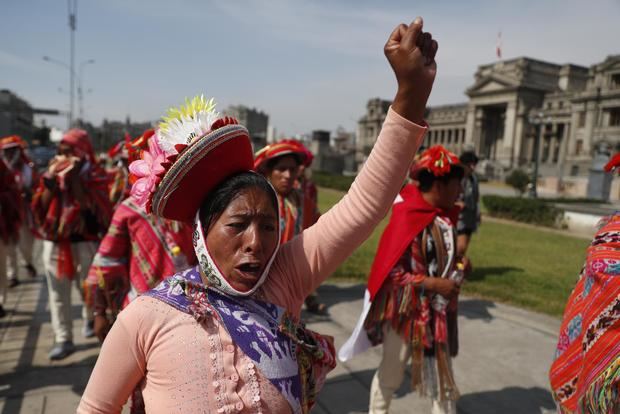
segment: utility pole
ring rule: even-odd
[[[75,64],[75,33],[77,26],[77,0],[68,0],[68,10],[70,34],[70,101],[69,124],[69,128],[73,127],[74,115],[75,82],[75,72],[74,68]]]

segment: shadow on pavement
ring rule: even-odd
[[[525,388],[521,387],[508,387],[501,390],[479,392],[462,395],[457,404],[458,414],[541,414],[553,412],[555,405],[550,392],[545,389],[538,387]],[[340,375],[328,380],[320,394],[319,403],[331,412],[367,412],[369,399],[369,389],[375,370],[356,371],[351,375]],[[409,396],[408,398],[427,398],[418,396],[417,392],[411,391],[410,384],[411,378],[407,369],[403,382],[395,394],[394,399]],[[330,410],[330,406],[334,401],[338,401],[337,411]],[[353,398],[342,398],[343,395],[356,396]],[[332,403],[327,405],[327,400]]]
[[[10,384],[9,387],[0,391],[0,400],[4,400],[4,404],[1,414],[21,413],[24,398],[27,393],[35,392],[46,387],[63,386],[71,386],[71,390],[77,395],[81,395],[90,376],[90,370],[85,370],[84,366],[93,367],[98,356],[91,356],[70,365],[40,366],[29,367],[29,369],[2,375],[0,375],[0,384]]]
[[[459,412],[468,413],[494,413],[517,414],[539,414],[551,412],[555,412],[556,407],[551,394],[548,390],[538,387],[525,388],[521,387],[509,387],[499,390],[482,392],[467,394],[462,396],[458,404]]]
[[[495,308],[496,306],[494,302],[488,300],[471,298],[467,298],[459,300],[459,316],[462,316],[468,319],[481,319],[489,322],[494,318],[489,311],[490,308]]]
[[[34,280],[23,283],[36,283],[43,284],[36,296],[31,299],[36,305],[33,312],[15,311],[13,315],[19,315],[20,320],[7,320],[5,328],[10,329],[24,326],[28,327],[22,346],[13,371],[0,374],[0,401],[4,402],[0,414],[10,414],[22,412],[28,408],[23,406],[26,395],[38,394],[37,390],[41,390],[41,395],[45,394],[44,388],[58,386],[70,386],[72,391],[77,395],[81,395],[89,378],[91,370],[84,367],[93,367],[97,358],[96,354],[71,363],[51,363],[47,365],[35,364],[35,355],[37,351],[43,325],[50,323],[50,315],[47,309],[48,293],[44,280]],[[74,322],[81,317],[81,305],[74,303],[70,306]],[[82,351],[99,346],[98,342],[77,344],[76,352]]]
[[[475,267],[471,275],[466,280],[473,281],[479,281],[484,280],[487,276],[491,275],[495,275],[500,276],[506,273],[513,272],[522,273],[525,271],[521,268],[510,266],[483,267],[482,267]]]

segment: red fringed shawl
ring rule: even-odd
[[[77,241],[96,241],[102,238],[109,224],[112,213],[112,207],[108,195],[109,183],[107,174],[101,169],[92,164],[89,170],[79,173],[87,200],[82,206],[68,188],[61,189],[58,184],[48,205],[44,205],[42,198],[46,188],[44,180],[51,178],[42,177],[33,197],[31,205],[35,222],[43,238],[59,243],[58,278],[67,277],[72,278],[75,270],[73,257],[71,255],[70,243]]]
[[[403,188],[399,194],[403,201],[395,204],[392,208],[392,214],[389,222],[381,237],[375,258],[372,265],[368,283],[368,288],[372,301],[390,272],[404,252],[415,238],[419,234],[434,220],[436,216],[442,214],[442,210],[432,206],[425,201],[416,185],[408,184]],[[446,214],[455,224],[459,209],[456,208]]]

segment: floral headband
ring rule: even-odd
[[[457,166],[461,164],[457,155],[451,152],[441,145],[436,145],[429,148],[421,154],[420,158],[416,161],[415,161],[410,170],[410,175],[412,178],[416,178],[422,170],[427,170],[437,177],[443,176],[449,174],[453,166]]]

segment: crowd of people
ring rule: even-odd
[[[344,362],[372,346],[382,344],[382,359],[371,383],[369,413],[386,413],[410,363],[413,389],[432,399],[432,413],[455,413],[459,393],[451,362],[459,350],[457,318],[460,287],[473,269],[466,252],[480,222],[476,153],[468,151],[458,156],[439,145],[419,151],[427,127],[423,117],[435,76],[437,44],[420,20],[396,27],[385,46],[385,54],[397,78],[398,89],[375,146],[346,196],[327,212],[319,213],[317,189],[310,176],[313,154],[298,140],[284,139],[253,153],[249,132],[234,119],[216,113],[214,100],[199,96],[170,111],[161,123],[135,139],[127,137],[108,151],[109,168],[103,168],[84,129],[69,129],[58,145],[58,151],[46,170],[38,173],[28,157],[26,142],[16,135],[0,140],[0,317],[4,317],[7,289],[18,285],[19,251],[29,278],[37,275],[32,255],[34,237],[42,240],[42,263],[48,290],[54,345],[48,354],[51,360],[64,359],[75,351],[71,310],[72,289],[76,288],[82,300],[83,336],[99,338],[102,348],[77,412],[84,413],[117,413],[130,400],[132,412],[307,413],[314,405],[327,375],[341,358]],[[616,257],[618,221],[614,215],[596,237],[577,287],[569,300],[551,376],[552,389],[562,412],[614,412],[617,408],[619,371],[617,323],[620,319]],[[300,316],[303,304],[309,313],[328,314],[315,289],[366,239],[391,208],[390,220],[381,237],[369,275],[362,313],[351,337],[336,354],[332,338],[306,328]]]

